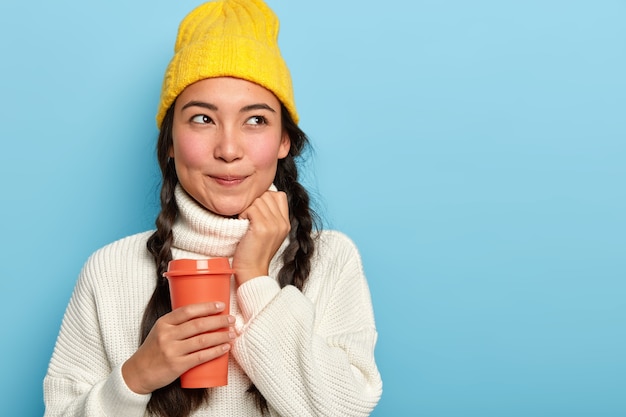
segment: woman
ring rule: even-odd
[[[226,0],[206,3],[195,9],[181,22],[173,58],[166,72],[157,117],[160,130],[157,151],[162,174],[161,207],[155,230],[120,239],[93,254],[84,267],[70,301],[44,383],[46,416],[299,416],[364,416],[370,413],[380,399],[382,384],[373,356],[376,334],[369,292],[357,250],[348,238],[336,232],[313,230],[314,219],[305,189],[298,183],[296,161],[308,140],[299,127],[289,72],[277,47],[278,19],[261,0]],[[211,302],[171,310],[168,286],[163,274],[170,259],[220,257],[230,257],[234,271],[231,292],[231,316],[218,315],[225,305]],[[207,389],[182,389],[178,378],[186,370],[230,351],[228,386]]]

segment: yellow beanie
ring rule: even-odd
[[[156,121],[159,129],[167,110],[186,87],[203,79],[224,76],[229,76],[251,81],[272,91],[286,108],[297,124],[298,120],[290,74],[278,48],[279,21],[271,9],[262,0],[220,0],[202,4],[187,15],[180,24],[173,57],[165,73]]]

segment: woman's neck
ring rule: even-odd
[[[174,247],[175,252],[173,254],[175,258],[196,256],[207,257],[232,257],[238,243],[248,230],[249,220],[221,216],[211,212],[202,206],[186,193],[179,183],[175,190],[175,196],[179,211],[178,216],[173,227]]]

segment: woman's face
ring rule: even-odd
[[[204,79],[189,86],[180,94],[175,103],[172,135],[173,143],[170,153],[175,162],[177,176],[183,188],[197,201],[210,211],[223,216],[233,216],[242,212],[251,205],[253,201],[267,191],[275,176],[278,160],[287,156],[290,146],[289,136],[282,129],[280,101],[270,91],[252,82],[228,77]]]

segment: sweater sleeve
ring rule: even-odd
[[[101,417],[110,416],[141,417],[145,415],[146,406],[151,395],[140,395],[133,392],[126,385],[121,373],[121,365],[111,367],[102,339],[97,312],[98,308],[92,288],[90,276],[94,270],[93,259],[90,259],[81,273],[65,313],[55,347],[44,382],[45,416],[86,416]]]
[[[352,243],[342,235],[334,233],[329,245],[322,244],[316,260],[315,272],[308,279],[321,281],[307,283],[318,288],[310,298],[291,285],[280,289],[276,281],[269,277],[259,277],[241,286],[238,291],[238,300],[246,323],[233,349],[233,355],[274,410],[281,416],[368,416],[377,404],[382,392],[382,383],[374,358],[374,350],[377,336],[369,291],[358,252]]]

